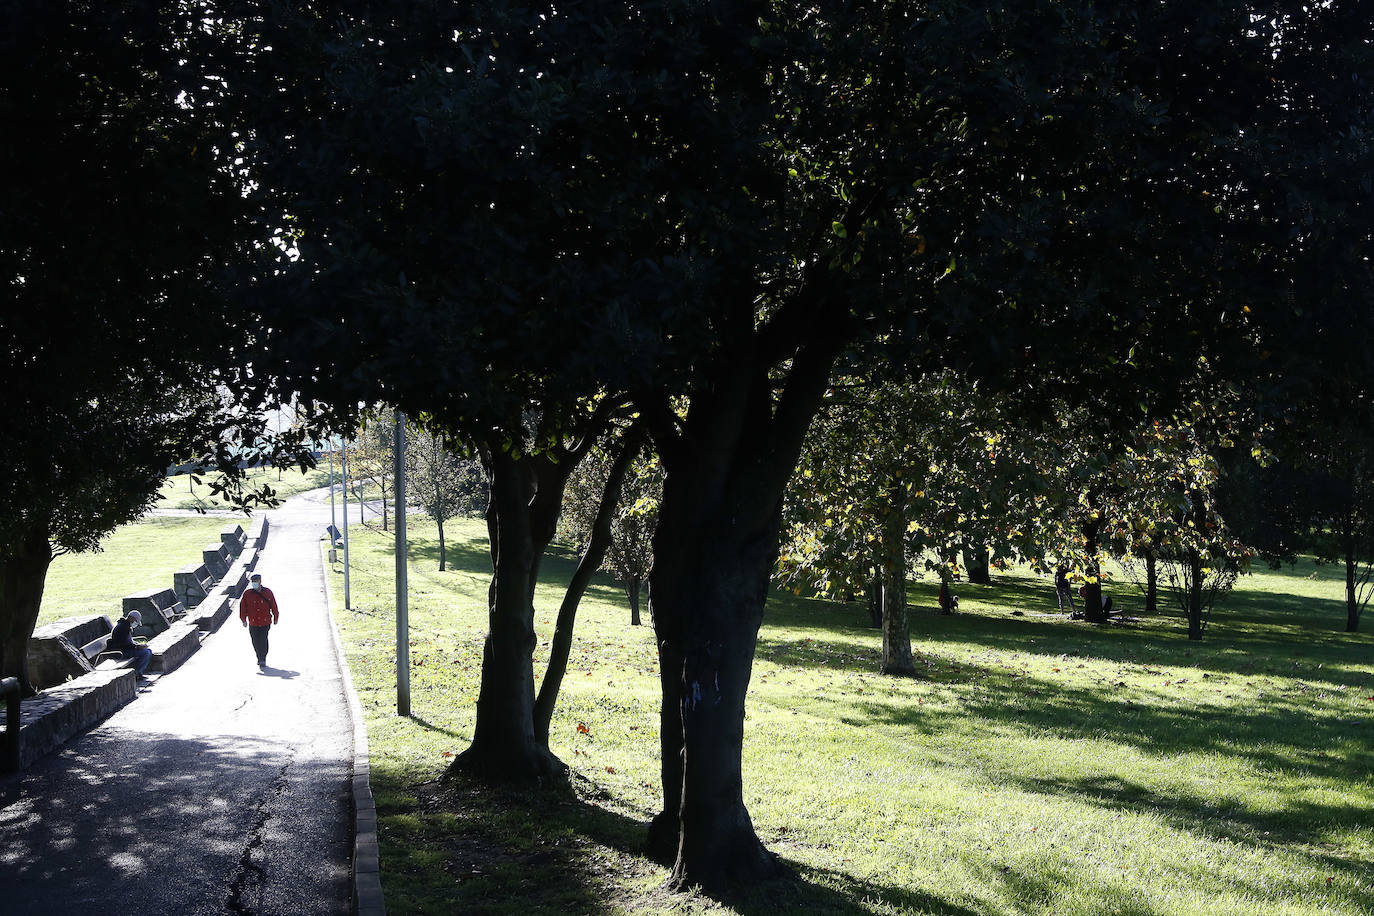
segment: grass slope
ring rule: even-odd
[[[158,509],[222,509],[229,508],[223,500],[216,498],[211,489],[212,474],[201,475],[199,484],[189,473],[168,477],[154,506]],[[330,482],[329,466],[325,465],[305,472],[291,468],[255,468],[247,473],[248,485],[253,488],[266,484],[282,499],[301,492],[328,486]],[[334,481],[338,484],[338,471],[336,467]]]
[[[196,517],[149,517],[115,530],[103,541],[100,552],[64,555],[55,559],[49,570],[37,625],[73,615],[103,614],[115,619],[121,615],[121,597],[154,588],[172,587],[174,573],[183,566],[201,560],[204,546],[219,541],[219,533],[228,524],[237,523],[247,528],[248,518]]]
[[[438,778],[470,739],[479,680],[489,561],[481,522],[448,524],[450,570],[439,573],[435,530],[421,518],[412,524],[410,603],[413,717],[395,716],[392,536],[354,526],[353,610],[343,611],[341,566],[332,575],[335,610],[369,727],[387,906],[392,913],[742,913],[1023,914],[1155,916],[1166,914],[1366,914],[1374,912],[1373,639],[1344,633],[1338,570],[1310,566],[1246,578],[1200,644],[1186,642],[1184,623],[1174,614],[1104,628],[1058,617],[1050,582],[1024,573],[1001,573],[992,587],[962,586],[960,615],[933,616],[935,584],[913,586],[913,641],[921,676],[902,681],[878,676],[880,635],[861,626],[861,608],[779,594],[770,601],[750,690],[744,754],[746,800],[759,835],[798,872],[799,880],[723,903],[660,890],[665,870],[640,856],[648,820],[659,808],[657,671],[652,629],[631,627],[623,593],[605,581],[586,598],[551,738],[553,749],[573,769],[570,793],[493,793]],[[540,586],[536,674],[542,672],[559,591]],[[572,560],[555,554],[544,565],[545,582],[566,581]],[[1142,602],[1120,587],[1113,592],[1128,611]]]

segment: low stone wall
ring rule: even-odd
[[[106,718],[136,697],[136,675],[132,669],[92,671],[26,699],[21,703],[20,754],[19,765],[21,769],[61,746],[66,740]]]
[[[207,633],[212,633],[217,631],[236,609],[237,601],[225,590],[217,590],[197,608],[196,623],[199,629]]]

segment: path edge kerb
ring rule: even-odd
[[[370,783],[370,759],[367,733],[361,705],[355,689],[337,623],[334,617],[330,581],[330,567],[322,555],[321,564],[330,630],[340,670],[342,683],[353,727],[353,752],[352,791],[355,833],[352,867],[352,911],[359,916],[385,916],[385,905],[380,880],[380,858],[377,834],[377,814]]]

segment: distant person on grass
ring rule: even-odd
[[[951,592],[948,582],[942,580],[937,600],[940,609],[940,613],[947,615],[952,614],[957,610],[959,599]]]
[[[250,577],[250,587],[244,593],[240,601],[239,614],[244,626],[249,629],[250,638],[256,655],[259,669],[265,668],[269,645],[268,636],[271,625],[279,621],[279,612],[277,603],[272,591],[263,585],[261,573],[253,573]]]
[[[1060,609],[1062,613],[1067,604],[1072,614],[1077,614],[1077,609],[1073,600],[1072,588],[1067,577],[1067,567],[1062,564],[1057,567],[1055,578],[1055,586]]]
[[[152,650],[144,644],[135,643],[132,633],[133,627],[142,625],[141,613],[135,610],[131,610],[115,624],[106,643],[106,650],[119,651],[124,659],[134,659],[136,675],[139,679],[143,679],[152,659]]]

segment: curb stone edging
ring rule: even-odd
[[[379,850],[377,834],[377,814],[370,786],[370,758],[367,734],[360,702],[356,693],[333,610],[328,566],[323,557],[321,566],[328,609],[328,619],[353,727],[353,762],[352,793],[354,805],[355,840],[353,850],[353,913],[357,916],[385,916],[385,905],[380,882]]]

